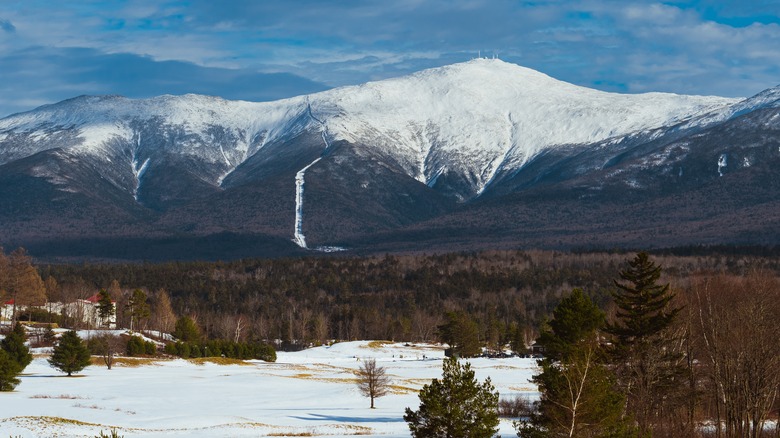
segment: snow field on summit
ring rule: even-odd
[[[562,145],[591,143],[609,138],[677,123],[732,105],[736,99],[655,93],[631,95],[602,92],[562,82],[536,71],[494,59],[476,59],[468,62],[424,71],[404,77],[339,88],[314,94],[271,102],[228,101],[217,97],[195,95],[167,96],[136,100],[115,96],[83,96],[0,119],[0,136],[23,134],[28,136],[25,154],[31,155],[52,146],[45,142],[35,141],[67,128],[78,128],[80,142],[58,145],[78,153],[108,157],[106,149],[109,139],[116,137],[131,141],[137,125],[157,120],[181,133],[181,138],[173,138],[170,153],[193,156],[220,168],[213,184],[219,186],[226,176],[265,145],[281,138],[289,138],[308,129],[326,129],[330,141],[344,140],[391,156],[409,176],[430,185],[445,171],[467,176],[472,181],[474,193],[480,193],[500,170],[516,170],[544,149]],[[223,129],[234,137],[230,142],[212,140],[213,128]],[[151,167],[165,156],[161,151],[151,151]],[[0,164],[5,163],[4,155],[0,149]]]

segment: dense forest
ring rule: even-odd
[[[317,257],[290,259],[150,264],[96,264],[39,266],[40,277],[57,287],[47,293],[52,301],[89,296],[101,289],[108,289],[117,303],[119,326],[129,326],[124,310],[132,290],[143,289],[149,298],[152,314],[143,323],[145,327],[164,330],[162,318],[155,318],[155,308],[162,295],[169,299],[176,316],[191,316],[208,337],[241,340],[271,340],[293,349],[330,340],[383,339],[414,342],[437,340],[438,329],[448,312],[461,312],[476,322],[480,339],[489,345],[530,343],[536,337],[539,328],[563,296],[574,288],[580,288],[603,309],[608,307],[616,276],[631,253],[571,253],[540,251],[493,251],[489,252],[439,255],[391,255],[372,257]],[[755,270],[780,273],[780,258],[733,253],[687,256],[657,254],[655,259],[663,269],[663,279],[677,289],[687,288],[695,275],[726,274],[740,276]]]
[[[217,354],[274,360],[273,348],[298,349],[326,342],[363,339],[446,343],[451,354],[466,358],[507,348],[523,354],[533,344],[544,349],[540,373],[534,377],[541,398],[517,426],[521,437],[558,436],[662,437],[699,436],[745,437],[780,436],[780,318],[780,260],[775,250],[726,248],[705,252],[698,247],[663,253],[510,251],[432,255],[392,255],[369,257],[326,256],[290,259],[142,264],[37,265],[22,248],[0,256],[0,297],[24,308],[18,319],[61,324],[73,328],[89,328],[89,321],[47,311],[46,302],[70,302],[100,293],[100,313],[116,308],[117,327],[172,333],[179,342],[166,344],[165,353],[185,357]],[[154,344],[127,341],[127,354],[158,352]],[[103,354],[114,350],[96,345]]]

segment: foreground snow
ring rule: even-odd
[[[433,378],[440,376],[443,351],[440,347],[360,342],[349,342],[292,353],[279,352],[277,363],[249,362],[245,365],[196,364],[185,360],[164,361],[137,367],[116,367],[110,371],[104,367],[90,366],[75,378],[64,377],[48,365],[45,357],[37,357],[21,378],[22,382],[13,393],[0,393],[0,436],[45,437],[76,437],[93,436],[114,427],[123,436],[251,437],[264,436],[370,436],[409,437],[408,427],[402,418],[405,406],[416,408],[419,402],[416,391]],[[474,359],[470,361],[480,380],[489,376],[503,397],[522,393],[535,396],[535,387],[528,382],[534,371],[535,362],[531,359]],[[375,357],[392,378],[394,393],[377,400],[377,409],[368,409],[369,401],[357,392],[353,379],[361,359]],[[510,422],[503,420],[500,432],[502,436],[514,436]]]

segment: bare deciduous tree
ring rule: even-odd
[[[114,362],[115,356],[119,353],[124,350],[126,342],[121,337],[110,334],[104,334],[92,339],[92,341],[95,345],[97,351],[101,356],[108,369],[111,370]]]
[[[6,286],[8,294],[13,301],[12,322],[14,326],[18,318],[16,310],[20,307],[24,307],[31,311],[31,306],[36,306],[45,304],[46,300],[46,291],[44,283],[32,263],[32,257],[29,256],[24,248],[17,248],[8,258],[8,270]]]
[[[365,396],[370,398],[371,405],[371,409],[375,409],[374,400],[387,394],[390,386],[390,381],[387,375],[384,367],[378,366],[374,357],[363,361],[357,373],[358,378],[357,385],[360,392]]]
[[[176,316],[173,310],[170,297],[166,290],[161,288],[157,291],[155,295],[153,317],[155,329],[162,333],[172,333],[173,331],[176,320]]]
[[[745,278],[734,278],[720,277],[700,281],[694,285],[694,290],[702,339],[715,406],[717,437],[760,437],[777,398],[780,387],[780,339],[777,334],[780,330],[780,285],[776,279],[760,273],[752,273]]]

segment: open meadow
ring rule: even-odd
[[[360,341],[347,342],[290,353],[279,351],[276,363],[212,359],[174,360],[127,359],[119,361],[112,370],[96,363],[70,379],[48,365],[46,355],[38,354],[21,377],[21,383],[14,392],[0,393],[0,437],[91,437],[114,429],[124,437],[188,436],[192,437],[327,436],[331,437],[364,436],[410,437],[409,430],[402,417],[406,407],[418,408],[418,389],[441,375],[443,348],[438,346]],[[519,358],[493,359],[480,358],[469,360],[480,382],[489,376],[502,398],[522,394],[537,397],[536,388],[529,380],[535,371],[535,360]],[[391,378],[392,393],[376,400],[376,409],[369,409],[369,399],[360,394],[355,383],[355,373],[363,359],[375,358]],[[502,418],[500,434],[505,437],[515,435],[511,421]]]

